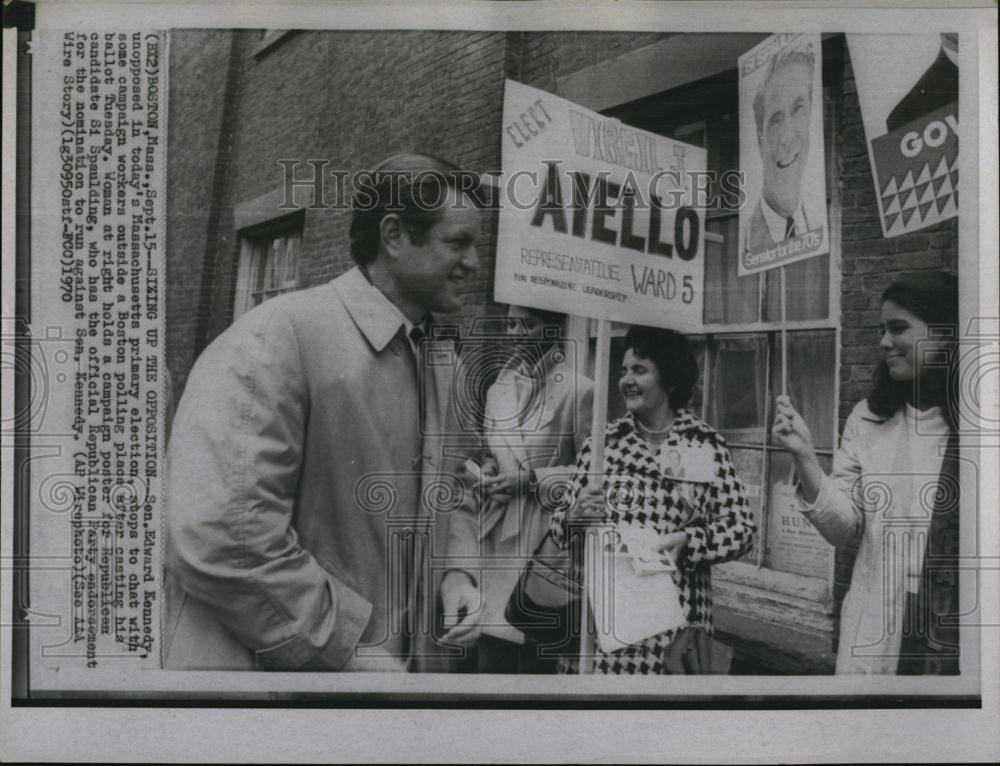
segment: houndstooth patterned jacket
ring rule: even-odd
[[[657,454],[639,434],[631,413],[607,425],[606,433],[604,487],[610,522],[615,525],[635,525],[654,528],[660,535],[683,529],[689,536],[674,576],[689,626],[712,631],[712,609],[710,565],[736,558],[749,549],[756,529],[744,487],[738,477],[723,436],[687,410],[680,410],[658,451],[675,448],[710,446],[715,468],[711,482],[696,482],[666,477],[657,459]],[[598,648],[594,671],[609,673],[665,673],[659,660],[675,635],[669,631],[605,656]],[[560,545],[566,544],[567,525],[566,512],[572,506],[578,493],[590,483],[591,443],[589,436],[580,452],[565,496],[550,518],[553,536]]]

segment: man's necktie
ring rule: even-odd
[[[400,537],[403,607],[404,622],[402,626],[408,655],[412,649],[411,642],[416,631],[419,605],[417,595],[420,575],[417,569],[422,567],[422,543],[423,534],[419,528],[410,530]],[[414,325],[409,332],[408,336],[413,354],[419,403],[417,418],[422,433],[423,425],[425,387],[423,357],[421,345],[427,334],[423,325]],[[420,470],[423,448],[421,440],[420,451],[414,461],[414,469]],[[418,485],[422,490],[422,478]]]
[[[789,216],[784,220],[786,221],[785,238],[787,240],[797,236],[797,230],[795,222],[793,217]]]
[[[423,379],[423,364],[421,343],[426,337],[426,331],[422,325],[414,325],[411,329],[408,336],[411,344],[411,348],[414,354],[415,368],[418,386],[418,391],[422,389]]]
[[[421,325],[414,325],[409,332],[409,338],[414,348],[417,352],[418,360],[420,355],[419,353],[420,345],[426,335],[425,328]]]
[[[414,325],[409,332],[409,336],[414,346],[419,347],[420,342],[426,337],[426,333],[421,325]]]

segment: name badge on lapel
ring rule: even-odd
[[[718,467],[715,461],[715,450],[708,444],[693,444],[669,445],[665,444],[661,446],[657,456],[659,467],[663,476],[675,480],[699,483],[709,483],[716,479]]]

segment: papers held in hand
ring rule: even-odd
[[[647,528],[625,526],[616,530],[617,535],[620,542],[615,551],[629,557],[634,571],[638,575],[653,575],[666,572],[672,572],[676,570],[676,566],[668,552],[659,550],[660,545],[659,536],[654,530]]]
[[[588,592],[596,626],[599,646],[605,652],[615,651],[667,630],[677,630],[687,624],[678,589],[671,574],[677,569],[667,554],[659,553],[659,536],[653,529],[623,526],[602,535],[601,556],[590,568],[588,579]]]

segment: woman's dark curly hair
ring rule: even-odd
[[[890,417],[907,403],[917,403],[918,395],[921,405],[941,406],[945,420],[955,429],[958,411],[957,353],[950,353],[949,364],[933,368],[920,368],[913,381],[900,382],[892,379],[885,359],[878,365],[873,376],[873,387],[867,398],[868,405],[872,412],[882,417]],[[882,293],[882,302],[891,301],[937,330],[934,334],[944,339],[958,337],[958,285],[956,276],[944,271],[920,271],[901,274]]]
[[[675,412],[687,406],[699,375],[697,362],[684,335],[672,330],[635,325],[628,330],[624,344],[626,352],[630,348],[635,356],[652,361],[658,372],[661,384],[668,393],[668,402],[671,409]]]

